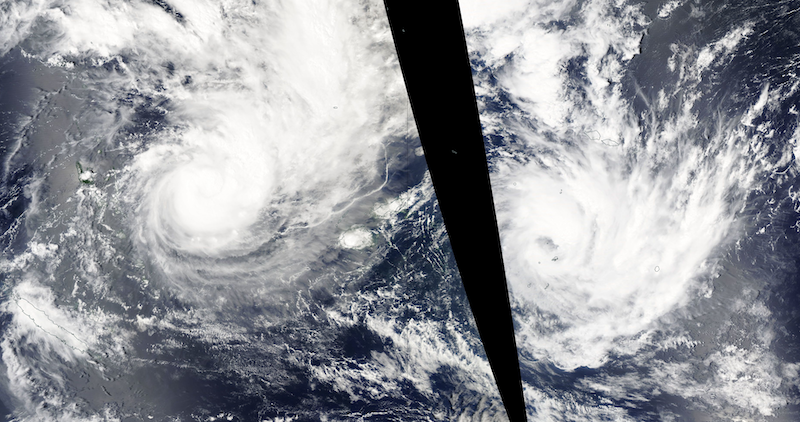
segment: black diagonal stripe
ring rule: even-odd
[[[460,273],[484,347],[509,417],[513,422],[526,420],[516,345],[482,134],[474,91],[470,64],[457,0],[384,0],[412,107],[439,204]]]

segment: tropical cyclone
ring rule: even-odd
[[[207,254],[241,245],[256,222],[263,218],[263,213],[275,194],[278,174],[276,158],[270,145],[270,132],[264,127],[252,126],[260,117],[239,108],[235,116],[223,116],[222,121],[211,127],[195,127],[178,134],[180,143],[156,147],[138,156],[134,165],[138,171],[137,178],[152,179],[143,184],[148,188],[142,193],[144,200],[137,213],[148,217],[141,222],[150,232],[152,237],[168,243],[180,250]],[[207,121],[204,126],[211,126]]]

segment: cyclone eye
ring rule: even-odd
[[[540,237],[536,239],[536,241],[537,245],[542,249],[549,251],[554,251],[558,249],[558,245],[556,245],[552,238],[548,237]]]
[[[217,168],[213,167],[192,165],[182,170],[175,176],[174,183],[176,184],[175,195],[172,200],[171,209],[176,225],[193,236],[219,234],[241,226],[245,226],[252,222],[253,213],[242,208],[237,194],[241,194],[236,174],[224,174]]]
[[[222,126],[216,133],[197,129],[186,135],[195,141],[195,146],[172,166],[170,171],[163,175],[155,190],[147,197],[151,204],[150,224],[158,237],[165,240],[178,249],[191,252],[215,253],[242,240],[253,224],[257,222],[273,191],[274,179],[270,163],[270,155],[265,153],[257,138],[249,139],[245,136],[235,137],[232,148],[224,149],[218,147],[221,136],[235,134],[233,128]]]

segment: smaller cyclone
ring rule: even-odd
[[[534,161],[496,173],[497,184],[508,187],[497,194],[498,218],[510,293],[513,300],[536,311],[551,314],[563,325],[555,330],[531,321],[527,337],[519,342],[562,368],[599,365],[617,345],[617,338],[634,336],[656,323],[664,315],[681,306],[714,270],[718,258],[717,251],[727,241],[729,233],[739,230],[729,202],[734,188],[741,189],[740,180],[748,180],[750,169],[738,164],[746,158],[735,148],[721,151],[710,164],[704,162],[704,150],[691,144],[687,136],[686,160],[673,164],[669,171],[652,173],[653,162],[649,155],[641,155],[631,168],[622,167],[622,151],[611,151],[586,141],[584,150],[567,150],[544,166]],[[587,333],[592,333],[594,340],[586,347],[578,346]],[[732,198],[743,198],[742,189]],[[537,346],[549,342],[547,349]]]

